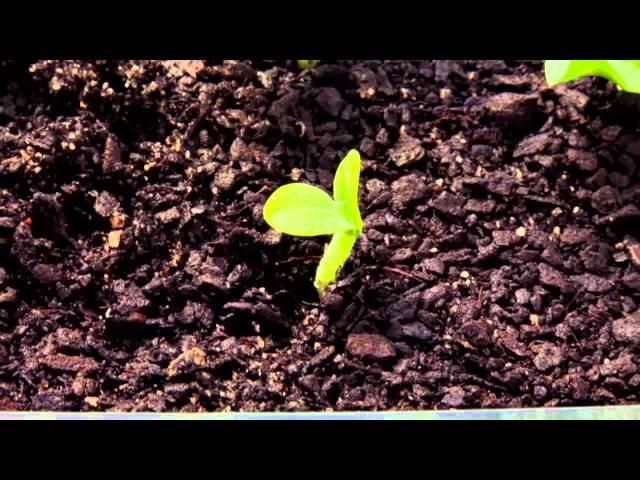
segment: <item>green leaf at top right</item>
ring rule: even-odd
[[[623,90],[633,93],[640,93],[640,60],[546,60],[544,65],[545,71],[545,75],[547,82],[550,86],[588,76],[596,76],[605,78],[614,82]]]

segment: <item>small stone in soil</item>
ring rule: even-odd
[[[116,209],[118,209],[120,205],[117,199],[112,195],[108,192],[104,191],[98,195],[94,204],[94,210],[101,216],[105,218],[110,218]]]
[[[413,202],[424,198],[427,193],[427,187],[422,177],[415,174],[410,174],[404,176],[393,182],[391,186],[392,196],[391,203],[397,210],[407,206]]]
[[[615,339],[621,342],[630,343],[636,345],[640,345],[640,311],[633,312],[634,313],[622,318],[613,321],[612,326],[612,332]]]
[[[363,154],[365,157],[372,158],[375,156],[376,152],[376,148],[375,144],[370,138],[366,137],[361,141],[360,148],[360,150]]]
[[[628,260],[629,257],[628,257],[627,253],[623,252],[614,252],[612,256],[614,261],[617,263],[622,263]]]
[[[493,230],[492,235],[493,239],[496,245],[503,247],[510,246],[518,242],[518,238],[515,233],[516,232],[511,231],[501,230]]]
[[[419,322],[413,322],[411,323],[402,325],[402,334],[406,337],[413,338],[421,340],[429,340],[434,338],[434,334],[423,324]]]
[[[541,153],[551,142],[551,136],[547,133],[540,134],[529,137],[521,141],[517,146],[513,154],[514,158],[525,156],[529,156],[537,153]]]
[[[58,199],[62,198],[58,195],[37,192],[33,197],[32,202],[32,221],[34,225],[40,226],[46,230],[50,237],[67,240],[68,239],[67,226],[67,222],[63,206]]]
[[[509,176],[505,174],[500,174],[496,172],[490,176],[486,185],[486,190],[492,193],[503,196],[509,196],[513,190],[514,184],[514,180]]]
[[[627,376],[634,374],[637,370],[637,366],[635,365],[633,355],[626,353],[613,360],[607,361],[600,366],[600,371],[601,375],[606,376],[616,375]]]
[[[313,368],[318,366],[325,362],[334,355],[336,350],[333,345],[322,348],[308,363],[309,368]]]
[[[407,262],[413,258],[414,254],[413,250],[409,248],[400,248],[394,252],[391,258],[391,262],[400,263]]]
[[[453,76],[464,78],[465,74],[464,70],[460,64],[456,61],[450,60],[435,60],[435,77],[437,81],[444,82],[449,78]]]
[[[630,221],[637,220],[640,216],[640,209],[633,204],[628,204],[612,213],[609,214],[604,217],[597,220],[595,224],[600,225],[617,224],[628,220]]]
[[[344,102],[338,90],[332,87],[323,87],[319,89],[319,94],[316,96],[315,101],[322,112],[331,117],[335,118],[339,116],[340,112],[344,105]]]
[[[126,166],[122,163],[121,156],[121,149],[117,138],[113,135],[109,135],[106,141],[103,154],[103,160],[102,165],[104,173],[114,173],[123,170]]]
[[[629,272],[622,277],[622,281],[624,285],[633,290],[640,291],[640,273],[636,272]],[[617,252],[620,253],[625,253],[623,252]]]
[[[424,259],[420,264],[424,270],[431,273],[435,273],[439,275],[444,275],[446,267],[444,263],[440,260],[436,258]]]
[[[469,199],[464,206],[464,210],[470,212],[486,214],[491,213],[495,209],[496,201],[488,199],[490,200]]]
[[[603,168],[600,168],[591,176],[585,181],[585,184],[588,188],[593,189],[597,187],[602,187],[606,182],[608,174],[607,170]]]
[[[569,149],[567,155],[569,162],[577,164],[579,169],[588,172],[595,172],[598,168],[598,160],[595,154],[591,152],[581,150],[573,149]]]
[[[468,341],[473,345],[481,348],[489,346],[492,343],[488,326],[485,322],[479,321],[471,321],[462,325],[461,332]]]
[[[630,180],[629,175],[624,173],[616,172],[611,172],[608,177],[611,183],[615,186],[619,188],[625,188],[629,186]]]
[[[562,350],[557,346],[549,342],[544,342],[541,344],[535,345],[531,347],[532,351],[537,355],[533,358],[533,362],[536,368],[541,371],[546,371],[559,365],[562,361]]]
[[[110,232],[109,232],[107,240],[109,247],[113,249],[117,249],[120,245],[123,232],[122,230],[114,230]]]
[[[32,270],[32,274],[34,278],[40,282],[45,284],[59,282],[62,278],[62,272],[56,266],[48,264],[37,264]]]
[[[554,87],[554,89],[558,95],[559,93],[561,104],[566,105],[575,108],[580,111],[583,111],[589,101],[589,96],[579,91],[574,89],[569,89],[565,84],[561,84]]]
[[[240,137],[237,137],[232,143],[230,147],[230,154],[232,162],[248,162],[252,161],[253,157],[252,151]]]
[[[561,290],[565,290],[568,285],[568,279],[563,273],[556,269],[544,263],[541,263],[537,266],[540,273],[540,280],[542,284],[549,286],[555,287]]]
[[[120,279],[114,281],[112,285],[113,292],[118,296],[118,300],[117,309],[122,313],[129,313],[146,307],[151,303],[145,296],[140,288],[132,282],[127,282]]]
[[[299,103],[301,95],[299,91],[295,90],[286,93],[276,101],[272,103],[269,109],[269,115],[275,118],[280,118],[284,116]]]
[[[640,386],[640,374],[635,374],[629,379],[628,384],[633,387],[637,387]]]
[[[464,215],[462,208],[465,202],[465,198],[445,191],[443,191],[429,203],[433,208],[445,214],[457,217],[460,217]]]
[[[457,386],[447,388],[447,393],[442,397],[441,403],[447,407],[452,408],[458,408],[464,406],[465,402],[465,393],[464,388]]]
[[[528,352],[525,345],[518,340],[518,332],[512,327],[507,327],[507,330],[496,330],[496,336],[500,341],[500,343],[510,351],[516,355],[520,357],[524,357],[528,356]]]
[[[624,244],[626,247],[632,262],[632,263],[638,267],[640,267],[640,243],[635,238],[630,236],[626,236],[625,239]]]
[[[398,167],[409,166],[421,160],[425,156],[425,151],[419,139],[406,135],[401,135],[396,144],[390,151],[389,154],[391,159]]]
[[[605,214],[611,213],[617,208],[618,202],[618,194],[615,189],[609,186],[603,186],[593,193],[591,200],[592,207],[600,213]]]
[[[600,138],[607,142],[613,142],[618,136],[622,130],[622,127],[617,125],[611,125],[600,130],[599,134]]]
[[[536,103],[538,95],[519,94],[510,92],[504,92],[492,96],[485,102],[480,107],[492,117],[506,125],[517,125],[529,120],[535,112]]]
[[[211,325],[214,319],[214,313],[209,307],[202,303],[188,301],[180,314],[178,318],[182,324],[189,325],[196,321],[205,326]]]
[[[614,286],[613,282],[605,278],[585,272],[584,274],[571,276],[571,279],[587,291],[591,293],[600,294],[606,293],[612,290]]]
[[[357,357],[374,359],[375,360],[383,360],[395,357],[396,353],[394,346],[386,337],[378,334],[367,334],[361,333],[359,334],[350,334],[347,339],[346,350],[351,354]]]
[[[422,296],[422,292],[417,292],[412,294],[401,297],[401,298],[387,307],[386,312],[387,316],[392,319],[402,321],[406,321],[413,320]]]
[[[4,292],[0,293],[0,304],[7,304],[14,303],[18,300],[17,290],[16,290],[12,288],[7,288]]]
[[[196,369],[205,368],[208,366],[208,360],[207,355],[201,348],[193,347],[177,356],[176,358],[172,360],[167,368],[167,376],[171,378],[184,373],[191,372]]]
[[[425,291],[423,295],[423,304],[425,308],[428,308],[442,299],[448,299],[451,294],[450,286],[446,283],[442,283],[434,286]]]
[[[525,305],[528,304],[531,297],[530,292],[526,289],[523,288],[516,290],[515,294],[516,302],[521,305]]]
[[[180,77],[187,74],[196,79],[198,73],[205,68],[205,63],[200,60],[169,60],[162,62],[164,67],[168,70],[168,75],[171,76]]]
[[[640,140],[638,140],[628,144],[626,149],[628,153],[629,153],[634,156],[639,157],[640,157]]]
[[[79,356],[72,356],[60,354],[53,354],[51,355],[46,355],[41,361],[42,364],[52,369],[56,370],[72,372],[88,372],[96,370],[99,368],[98,362],[91,358]]]
[[[237,171],[229,165],[225,165],[216,172],[212,186],[217,189],[221,191],[227,191],[231,189],[235,183],[237,175]]]
[[[375,142],[382,146],[386,147],[390,144],[389,131],[385,128],[381,128],[376,135],[375,140]]]
[[[554,334],[557,337],[563,340],[567,339],[572,335],[572,331],[570,326],[565,323],[560,323],[555,327]]]
[[[568,226],[562,233],[560,237],[560,241],[565,244],[570,245],[574,245],[586,242],[592,240],[594,236],[592,232],[588,229],[584,229],[573,226]]]

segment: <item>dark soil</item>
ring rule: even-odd
[[[586,79],[551,89],[543,81],[542,62],[464,61],[324,63],[312,72],[298,70],[294,62],[99,62],[45,61],[32,64],[0,61],[0,409],[157,411],[419,409],[625,404],[640,402],[640,246],[639,103],[602,79]],[[293,238],[270,231],[260,215],[267,196],[278,186],[297,179],[330,189],[337,163],[350,148],[359,148],[363,157],[361,203],[366,228],[336,285],[319,304],[312,280],[326,238]]]

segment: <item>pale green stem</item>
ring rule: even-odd
[[[344,265],[352,250],[358,235],[352,231],[336,232],[325,250],[324,254],[318,265],[314,284],[321,297],[324,290],[330,283],[335,282],[338,270]]]

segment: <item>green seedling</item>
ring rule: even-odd
[[[320,60],[298,60],[297,62],[300,69],[306,70],[310,70],[316,67],[320,62]]]
[[[588,76],[596,76],[605,78],[614,82],[621,89],[633,93],[640,93],[640,60],[546,60],[544,66],[547,83],[552,86],[558,83],[568,82],[580,78]]]
[[[358,204],[358,193],[361,163],[359,151],[350,150],[340,163],[336,172],[333,184],[333,198],[326,192],[312,185],[301,183],[291,183],[280,187],[272,193],[265,204],[263,213],[265,221],[275,230],[290,235],[304,237],[332,235],[332,239],[326,248],[317,268],[314,285],[321,296],[328,285],[336,281],[337,272],[344,264],[350,255],[357,238],[362,232],[363,225]]]

